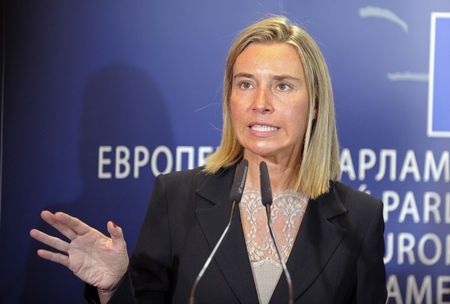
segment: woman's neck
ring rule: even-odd
[[[294,184],[300,164],[300,157],[286,159],[280,160],[275,157],[264,157],[256,155],[244,154],[244,158],[248,159],[249,165],[249,169],[246,183],[247,187],[259,189],[260,187],[260,171],[259,167],[261,162],[265,161],[267,165],[269,173],[272,190],[273,193],[279,193],[288,190],[294,190]]]

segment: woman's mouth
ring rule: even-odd
[[[278,130],[279,128],[272,126],[266,125],[262,125],[254,124],[256,125],[251,125],[250,128],[251,130],[259,132],[273,132]]]

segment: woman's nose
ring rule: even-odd
[[[252,110],[256,112],[263,113],[269,113],[273,111],[271,100],[271,95],[267,88],[262,87],[257,90],[257,91],[255,95],[254,100],[252,107]]]

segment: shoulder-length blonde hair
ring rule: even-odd
[[[223,84],[223,130],[221,143],[217,151],[208,157],[204,171],[208,173],[215,173],[220,169],[237,163],[243,156],[243,149],[236,137],[232,125],[230,115],[230,98],[232,86],[233,70],[236,59],[250,43],[287,43],[295,48],[303,65],[309,94],[309,111],[307,129],[304,138],[302,154],[298,171],[295,177],[294,187],[298,191],[315,198],[329,190],[329,181],[338,180],[340,175],[339,158],[339,147],[336,128],[332,86],[327,66],[322,54],[314,40],[306,31],[282,16],[274,16],[259,21],[245,28],[234,41],[228,53]]]

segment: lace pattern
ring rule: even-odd
[[[278,258],[275,247],[271,238],[267,223],[266,209],[261,202],[260,192],[255,189],[248,189],[246,188],[239,206],[241,215],[241,219],[248,253],[252,265],[260,264],[261,261],[276,261],[278,264]],[[293,191],[286,191],[276,194],[273,198],[273,203],[271,209],[271,216],[274,233],[283,261],[286,262],[288,258],[292,248],[308,203],[308,197]]]

